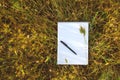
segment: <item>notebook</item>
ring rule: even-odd
[[[57,52],[57,64],[62,65],[87,65],[88,63],[88,37],[89,33],[88,31],[89,27],[89,23],[87,22],[58,22],[58,37],[57,41],[58,39]]]

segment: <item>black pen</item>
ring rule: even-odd
[[[60,42],[65,46],[76,55],[78,54],[70,48],[65,42],[61,41]]]

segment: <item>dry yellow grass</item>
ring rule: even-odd
[[[80,0],[1,0],[0,3],[0,80],[120,80],[120,24],[120,1],[118,0],[88,0],[84,1]],[[57,56],[57,22],[59,21],[86,21],[90,22],[89,31],[89,65],[85,66],[71,66],[67,65],[61,66],[56,65]]]

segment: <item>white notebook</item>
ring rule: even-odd
[[[87,65],[88,63],[88,35],[89,35],[88,31],[89,27],[89,23],[87,22],[58,22],[58,39],[57,54],[57,64],[64,65]]]

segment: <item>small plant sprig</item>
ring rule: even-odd
[[[68,63],[68,61],[65,57],[65,62]]]
[[[83,34],[85,42],[86,44],[86,39],[85,38],[86,32],[85,27],[84,29],[81,25],[79,29],[81,34]]]

